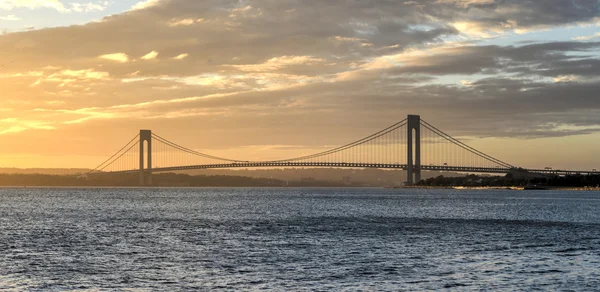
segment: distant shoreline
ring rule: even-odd
[[[397,188],[412,189],[410,188],[419,189],[443,189],[466,190],[524,190],[524,186],[512,186],[508,187],[488,186],[490,187],[482,186],[407,186],[403,187],[394,187]],[[600,187],[556,187],[548,186],[547,190],[553,191],[551,190],[575,191],[600,191]]]
[[[198,189],[241,188],[273,189],[278,188],[282,189],[293,188],[318,188],[349,189],[379,189],[382,187],[372,186],[0,186],[0,189]]]
[[[327,188],[340,189],[344,188],[351,189],[379,189],[382,187],[372,186],[0,186],[0,189],[205,189],[228,188],[266,188],[270,189],[279,188],[283,189],[290,188]],[[441,189],[464,190],[495,190],[520,191],[524,190],[524,187],[480,187],[444,186],[404,186],[402,187],[385,187],[385,189]],[[548,187],[547,191],[600,191],[600,187]]]

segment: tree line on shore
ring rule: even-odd
[[[577,175],[534,177],[516,177],[510,173],[505,176],[486,176],[470,175],[459,177],[445,177],[442,175],[422,180],[416,184],[419,186],[454,186],[477,187],[505,187],[516,186],[539,185],[553,187],[596,187],[600,185],[600,175]]]
[[[153,186],[206,187],[282,187],[286,186],[293,187],[353,187],[376,186],[365,182],[345,180],[301,179],[284,180],[275,178],[223,175],[195,175],[168,173],[153,174]],[[540,185],[552,187],[596,187],[600,185],[600,175],[580,175],[536,177],[530,178],[513,175],[510,173],[504,176],[481,176],[477,175],[457,176],[447,176],[441,175],[422,180],[415,185],[420,186],[439,186],[443,187],[454,186],[477,187],[508,187],[513,186]],[[37,174],[0,174],[0,186],[48,186],[52,187],[71,186],[75,187],[100,186],[130,187],[139,186],[139,174],[135,173],[128,174],[105,174],[88,176]]]
[[[284,186],[299,187],[305,186],[310,187],[325,187],[348,186],[348,183],[342,182],[328,181],[312,179],[308,180],[296,180],[286,181],[277,179],[265,178],[257,178],[242,176],[210,175],[194,175],[167,173],[153,174],[153,181],[152,186],[199,187],[280,187]],[[135,173],[129,174],[106,174],[85,176],[65,175],[33,174],[0,174],[0,186],[63,187],[67,187],[72,186],[76,187],[99,186],[130,187],[139,186],[139,174]]]

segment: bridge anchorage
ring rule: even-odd
[[[315,167],[403,169],[407,174],[405,184],[411,185],[421,180],[422,171],[443,171],[481,173],[505,173],[518,170],[516,167],[477,150],[445,133],[422,119],[417,115],[409,115],[407,118],[380,131],[345,145],[309,155],[280,160],[258,161],[224,158],[203,153],[172,142],[148,130],[142,130],[122,148],[88,174],[129,174],[139,173],[140,186],[152,185],[152,173],[200,169],[276,167]],[[586,173],[600,174],[599,172],[523,169],[518,169],[521,171],[545,174],[563,174]]]

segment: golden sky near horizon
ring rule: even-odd
[[[590,169],[600,167],[596,153],[600,137],[600,5],[597,0],[542,0],[538,1],[462,0],[383,1],[313,0],[173,0],[123,1],[0,0],[0,87],[0,167],[95,167],[145,128],[182,145],[205,153],[245,160],[277,159],[307,154],[354,141],[403,119],[409,114],[420,114],[426,121],[486,153],[518,166]]]

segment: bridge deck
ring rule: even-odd
[[[359,163],[346,163],[316,162],[250,162],[248,163],[237,163],[215,164],[196,165],[172,167],[158,167],[145,171],[154,173],[157,172],[182,171],[186,170],[207,169],[246,168],[279,167],[327,167],[350,168],[368,168],[391,169],[398,169],[407,170],[407,164],[381,164]],[[440,171],[468,172],[487,173],[507,173],[509,169],[505,168],[487,168],[475,167],[453,166],[446,166],[428,165],[426,166],[421,166],[421,170]],[[109,173],[135,173],[139,172],[139,169],[134,170],[111,172]]]
[[[247,163],[235,163],[213,164],[196,165],[172,167],[158,167],[145,171],[154,173],[203,169],[220,169],[243,168],[283,167],[326,167],[349,168],[367,168],[390,169],[398,169],[407,170],[407,164],[381,164],[359,163],[346,163],[342,162],[338,163],[326,162],[249,162]],[[498,173],[496,174],[508,173],[510,169],[501,167],[493,168],[461,166],[433,165],[422,165],[420,170],[431,171],[462,172],[471,173]],[[599,171],[582,171],[560,170],[536,169],[522,169],[531,173],[545,174],[568,175],[581,174],[600,175]],[[124,173],[138,173],[139,169],[122,171],[112,172],[104,172],[113,174]]]

